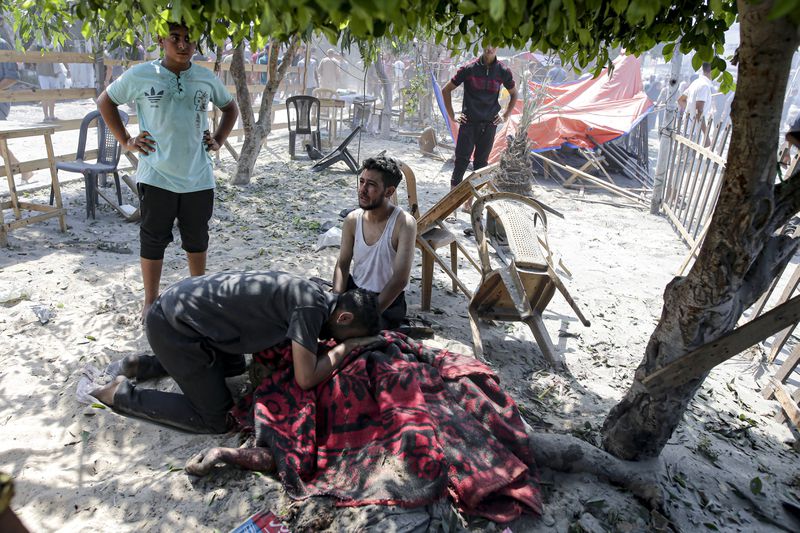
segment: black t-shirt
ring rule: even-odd
[[[515,85],[512,73],[508,67],[498,60],[488,65],[483,64],[482,57],[478,57],[460,68],[451,80],[454,85],[458,86],[464,83],[464,93],[462,111],[467,117],[469,122],[489,122],[495,119],[501,108],[498,99],[499,93],[502,86],[510,91]]]
[[[319,285],[306,279],[283,272],[224,272],[189,278],[173,285],[163,293],[158,301],[169,323],[179,331],[189,336],[205,338],[213,347],[234,354],[256,352],[276,345],[287,339],[293,340],[315,353],[321,329],[334,310],[339,295],[323,291]]]

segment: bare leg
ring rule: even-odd
[[[260,447],[252,448],[231,448],[215,447],[203,451],[195,455],[186,462],[185,471],[191,475],[200,476],[205,476],[219,463],[237,466],[243,469],[270,473],[275,471],[276,467],[274,458],[267,448]]]
[[[207,252],[186,252],[187,259],[190,273],[191,276],[200,276],[205,274],[207,254]]]
[[[145,295],[144,303],[141,318],[143,323],[150,307],[157,297],[159,293],[159,287],[163,264],[163,259],[159,260],[155,260],[140,258],[140,262]]]
[[[114,404],[113,399],[116,392],[120,384],[126,379],[125,376],[117,376],[115,379],[106,385],[90,392],[90,395],[109,407],[113,407]]]

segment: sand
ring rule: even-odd
[[[255,512],[268,508],[286,517],[295,529],[410,531],[452,527],[491,531],[504,529],[482,520],[461,523],[447,502],[415,510],[370,507],[339,510],[320,500],[295,504],[285,497],[276,479],[229,468],[198,481],[180,470],[192,454],[211,445],[239,445],[239,436],[189,435],[76,403],[75,389],[82,366],[88,363],[99,366],[127,354],[147,352],[147,342],[138,320],[143,293],[138,263],[138,224],[126,222],[106,204],[99,207],[96,220],[86,219],[83,186],[81,180],[68,182],[62,187],[69,228],[63,235],[54,219],[11,232],[8,248],[0,249],[0,468],[14,476],[18,488],[13,507],[33,531],[227,531]],[[549,217],[549,241],[573,275],[564,281],[593,325],[584,328],[561,296],[556,293],[543,320],[569,371],[556,374],[545,365],[531,334],[522,324],[504,323],[482,327],[487,358],[535,431],[570,433],[597,444],[604,416],[625,392],[661,312],[663,290],[688,251],[664,217],[650,215],[649,210],[608,205],[617,199],[605,193],[569,191],[547,179],[534,186],[535,195],[567,218]],[[798,501],[800,486],[794,438],[786,426],[775,421],[776,403],[763,400],[758,392],[764,383],[763,348],[754,348],[718,367],[705,383],[661,457],[659,481],[668,495],[666,515],[680,530],[779,531],[765,520],[780,501]],[[339,249],[314,250],[321,224],[340,224],[339,211],[355,204],[355,178],[340,164],[323,173],[310,173],[307,159],[288,160],[286,130],[271,136],[258,161],[251,186],[235,187],[229,183],[235,164],[226,153],[216,171],[218,182],[208,265],[209,272],[239,269],[279,269],[330,279]],[[590,475],[544,472],[545,510],[543,518],[527,517],[509,525],[511,531],[645,531],[657,529],[660,520],[630,494]],[[415,142],[366,136],[350,148],[362,158],[384,150],[408,163],[415,172],[423,212],[448,190],[451,165],[419,155]],[[472,342],[463,294],[451,292],[449,279],[436,268],[432,312],[421,314],[434,323],[436,335],[429,344],[471,354]],[[162,287],[188,276],[185,259],[176,242],[166,250]],[[420,314],[420,255],[416,256],[408,297],[410,314]],[[91,101],[57,105],[59,118],[78,118],[91,108]],[[39,171],[33,186],[23,188],[29,198],[47,201],[46,174]],[[38,121],[41,111],[35,106],[15,106],[10,119]],[[42,149],[30,143],[11,144],[20,159],[39,157]],[[74,151],[77,133],[57,135],[56,153]],[[462,257],[459,268],[468,287],[477,286],[479,274]],[[475,243],[460,233],[469,221],[460,213],[454,226],[467,247]],[[749,488],[755,477],[762,483],[759,495]],[[232,380],[232,387],[241,392],[245,380]],[[175,387],[168,379],[157,384],[168,391]]]

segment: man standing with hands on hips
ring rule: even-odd
[[[110,130],[125,149],[140,154],[137,177],[141,216],[140,237],[140,260],[145,296],[142,314],[143,319],[158,295],[165,247],[173,240],[172,227],[177,218],[183,248],[186,252],[190,276],[205,274],[208,243],[208,223],[212,215],[215,185],[209,151],[217,151],[224,143],[238,116],[238,109],[232,96],[210,70],[192,64],[191,59],[197,47],[184,23],[170,23],[168,36],[157,38],[164,58],[134,66],[111,84],[98,98],[98,108]],[[119,117],[116,107],[134,100],[141,132],[134,138],[127,132]],[[222,117],[217,129],[212,135],[208,129],[207,110],[210,101],[222,110]]]
[[[477,170],[486,166],[492,149],[497,126],[508,119],[514,108],[517,98],[517,89],[510,69],[496,58],[496,47],[486,47],[482,55],[462,66],[445,86],[442,91],[445,107],[451,121],[460,123],[455,152],[455,165],[451,179],[451,188],[456,186],[461,182],[474,150],[473,169]],[[461,84],[465,86],[461,113],[456,120],[453,110],[451,93]],[[500,115],[501,108],[498,98],[502,86],[509,91],[510,99],[504,113]],[[471,201],[464,207],[467,212]]]

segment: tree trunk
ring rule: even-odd
[[[232,61],[231,70],[237,91],[237,99],[240,109],[245,137],[237,163],[236,174],[233,180],[234,185],[244,185],[250,183],[253,170],[262,145],[271,131],[272,125],[272,113],[273,99],[289,65],[291,64],[298,47],[298,40],[293,36],[288,44],[280,68],[277,64],[280,43],[271,39],[268,64],[269,69],[267,82],[263,90],[258,119],[256,122],[250,99],[244,68],[243,45],[238,45]]]
[[[800,180],[797,173],[781,184],[774,186],[779,122],[792,55],[800,42],[797,27],[785,19],[769,20],[768,14],[773,4],[772,0],[756,5],[740,0],[738,6],[740,20],[739,77],[732,112],[733,129],[722,190],[707,235],[696,262],[687,276],[674,278],[666,287],[661,319],[650,340],[643,360],[635,373],[633,384],[622,401],[611,410],[603,426],[603,445],[611,454],[624,459],[637,460],[658,456],[680,421],[688,404],[708,373],[700,373],[690,382],[652,396],[641,382],[648,375],[686,353],[716,339],[733,329],[741,315],[764,291],[781,267],[791,259],[798,244],[790,238],[776,234],[776,230],[800,209]]]
[[[381,123],[380,134],[381,138],[385,139],[389,137],[390,133],[393,94],[392,93],[392,85],[386,73],[383,58],[382,52],[378,51],[377,57],[375,64],[376,73],[381,85],[383,101],[383,108],[381,112],[381,116],[380,125]]]

